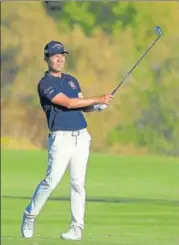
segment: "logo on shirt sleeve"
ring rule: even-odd
[[[55,90],[52,86],[48,87],[44,92],[44,94],[49,94],[49,95],[53,93]]]
[[[52,90],[52,86],[48,87],[44,92],[45,94],[49,93],[50,90]]]
[[[67,84],[69,84],[71,88],[75,90],[76,88],[77,90],[75,83],[72,81],[71,81]]]

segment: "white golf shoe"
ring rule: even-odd
[[[62,233],[61,236],[62,239],[67,240],[81,240],[82,238],[82,229],[79,227],[71,227],[66,233]]]
[[[34,217],[32,218],[33,217],[29,217],[24,214],[22,223],[21,227],[21,231],[22,237],[27,238],[32,238],[34,234],[34,224],[35,220]]]

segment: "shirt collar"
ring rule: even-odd
[[[45,76],[47,76],[57,79],[62,79],[64,77],[64,73],[61,73],[61,77],[57,77],[50,74],[49,71],[46,71],[45,74]]]

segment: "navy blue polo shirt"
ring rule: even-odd
[[[46,115],[49,130],[54,131],[58,130],[67,131],[79,130],[87,127],[86,121],[80,108],[69,109],[60,105],[56,105],[50,101],[60,92],[71,98],[77,98],[79,92],[81,92],[80,86],[76,78],[68,74],[61,73],[61,77],[56,77],[46,73],[44,77],[40,81],[37,88],[40,100],[41,105]]]

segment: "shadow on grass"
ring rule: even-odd
[[[179,200],[172,200],[154,199],[150,199],[134,198],[116,197],[87,197],[86,200],[88,202],[107,203],[132,203],[140,203],[165,205],[179,206]],[[31,198],[32,197],[24,196],[16,196],[6,195],[2,195],[1,198],[8,199],[21,199],[30,200]],[[68,197],[50,197],[49,200],[54,201],[70,201],[70,198]]]

